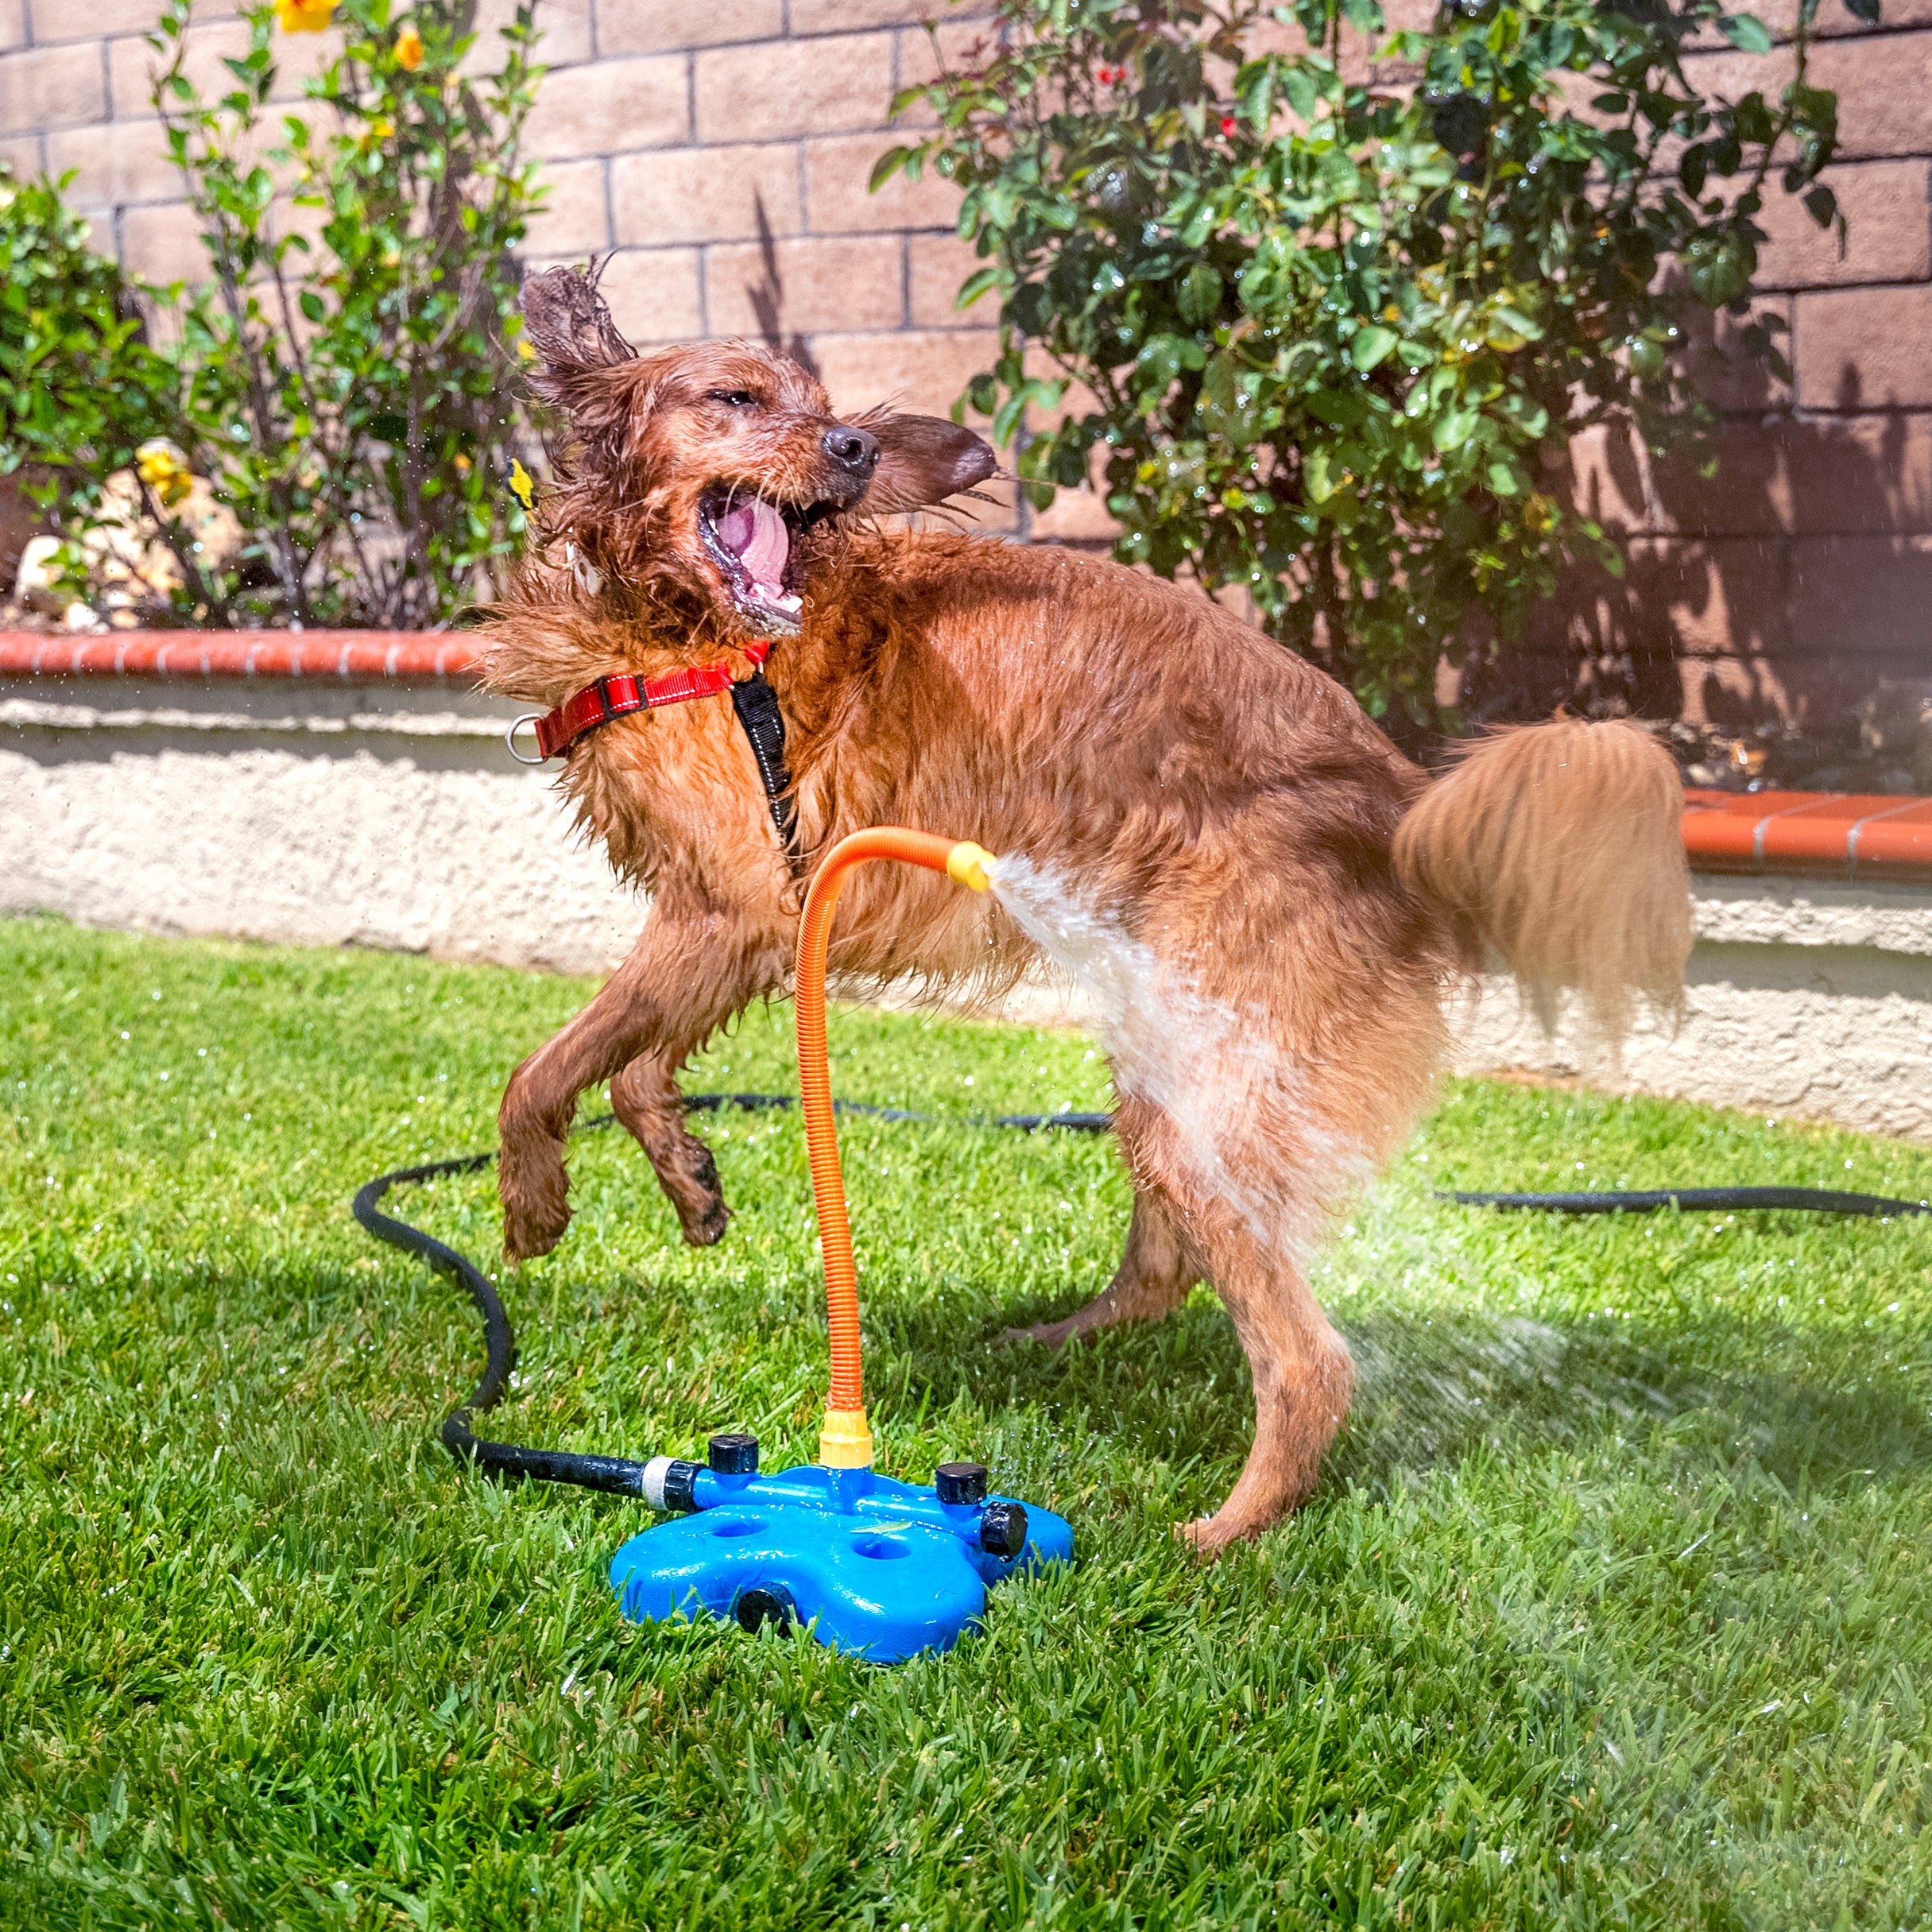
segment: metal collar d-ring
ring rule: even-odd
[[[517,732],[527,726],[533,729],[547,714],[531,711],[519,715],[510,722],[505,733],[505,742],[510,756],[518,763],[528,766],[538,766],[548,762],[547,758],[540,753],[535,757],[526,757],[517,750],[515,741]]]

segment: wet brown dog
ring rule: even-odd
[[[1080,556],[955,535],[879,529],[870,515],[939,502],[990,472],[986,446],[952,424],[886,413],[842,422],[817,382],[792,362],[738,344],[634,355],[584,277],[552,269],[528,285],[525,314],[548,394],[568,412],[577,447],[543,517],[548,544],[487,633],[487,683],[503,695],[548,708],[606,674],[662,672],[776,640],[767,669],[786,716],[800,827],[812,855],[858,827],[893,823],[958,835],[1055,869],[1294,1069],[1292,1102],[1229,1115],[1219,1155],[1280,1211],[1281,1239],[1221,1195],[1170,1111],[1144,1091],[1119,1093],[1117,1137],[1135,1193],[1125,1255],[1107,1291],[1039,1338],[1055,1344],[1113,1322],[1166,1314],[1205,1277],[1227,1307],[1253,1369],[1257,1422],[1251,1457],[1225,1504],[1189,1532],[1207,1551],[1260,1532],[1307,1496],[1351,1396],[1349,1356],[1308,1289],[1299,1258],[1320,1212],[1386,1157],[1415,1119],[1442,1050],[1444,983],[1496,954],[1535,990],[1578,985],[1614,1030],[1633,989],[1674,999],[1690,940],[1677,782],[1669,758],[1635,727],[1562,722],[1490,738],[1435,784],[1400,755],[1334,682],[1194,592]],[[569,1220],[563,1141],[581,1091],[603,1078],[695,1244],[718,1240],[728,1215],[710,1152],[687,1132],[673,1076],[715,1028],[788,980],[800,900],[730,703],[716,698],[614,721],[577,741],[562,783],[618,869],[654,895],[637,948],[579,1016],[516,1071],[502,1104],[500,1185],[511,1258],[547,1253]],[[1031,947],[1000,905],[920,871],[878,865],[857,875],[843,900],[831,963],[846,974],[997,983],[1026,967]]]

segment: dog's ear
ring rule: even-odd
[[[945,420],[879,408],[856,419],[856,425],[870,432],[880,443],[881,455],[864,503],[868,510],[885,513],[904,512],[938,505],[989,478],[997,467],[992,447],[972,432]]]
[[[636,359],[636,350],[618,329],[597,287],[597,270],[587,275],[570,268],[554,267],[527,278],[521,288],[521,304],[526,336],[542,365],[532,380],[540,395],[571,413],[581,434],[594,434],[598,401],[608,393],[609,385],[601,380],[613,366]]]

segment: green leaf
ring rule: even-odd
[[[1223,352],[1210,358],[1204,370],[1202,391],[1202,404],[1225,418],[1235,412],[1239,395],[1238,367],[1234,358]],[[1216,427],[1224,434],[1226,428],[1225,422]]]
[[[1396,347],[1399,339],[1396,331],[1376,323],[1357,330],[1350,344],[1350,358],[1356,370],[1365,374],[1381,363]]]
[[[1164,333],[1151,338],[1142,347],[1136,361],[1138,370],[1149,381],[1163,387],[1173,381],[1183,369],[1198,370],[1205,365],[1205,353],[1200,343],[1191,339]]]
[[[1334,427],[1357,428],[1366,420],[1370,405],[1362,392],[1353,385],[1345,389],[1320,389],[1307,397],[1304,407],[1318,420]]]
[[[997,265],[990,265],[974,273],[962,286],[954,300],[954,308],[962,310],[969,307],[990,289],[997,286],[1000,277],[1000,270]]]
[[[1760,55],[1770,52],[1774,45],[1771,35],[1764,23],[1752,14],[1740,14],[1721,17],[1720,29],[1733,46],[1747,53]]]
[[[1431,442],[1436,450],[1446,454],[1458,448],[1468,441],[1479,420],[1478,412],[1451,409],[1436,419],[1431,429]]]
[[[917,157],[918,150],[904,145],[896,145],[885,151],[874,163],[869,178],[868,192],[875,194]]]
[[[1177,306],[1183,319],[1198,327],[1210,323],[1219,312],[1223,292],[1222,277],[1210,265],[1198,261],[1190,269],[1183,281],[1177,298]]]
[[[312,323],[319,324],[324,320],[325,309],[320,297],[313,290],[304,289],[299,293],[298,304],[303,316]]]

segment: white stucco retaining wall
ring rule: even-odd
[[[607,971],[628,950],[643,919],[643,902],[614,882],[602,857],[572,837],[545,773],[514,765],[503,747],[505,707],[451,688],[309,681],[73,681],[0,680],[0,816],[7,854],[0,870],[0,912],[55,910],[87,923],[164,934],[230,935],[270,941],[360,945],[579,973]]]
[[[513,765],[501,745],[506,707],[450,687],[308,680],[120,681],[0,680],[0,913],[54,910],[86,923],[143,931],[420,951],[436,956],[589,974],[610,970],[634,939],[645,908],[571,832],[544,773]],[[1932,1142],[1932,885],[1853,885],[1801,878],[1698,877],[1687,1016],[1675,1033],[1642,1027],[1613,1067],[1569,1024],[1551,1042],[1500,983],[1456,1009],[1458,1070],[1581,1073],[1598,1083],[1844,1124]],[[1008,1016],[1040,1023],[1079,1023],[1078,1002],[1044,983],[1016,995]]]
[[[1680,1027],[1640,1024],[1614,1066],[1570,1016],[1550,1041],[1504,983],[1486,985],[1479,1002],[1456,1010],[1458,1071],[1481,1073],[1505,1068],[1585,1075],[1593,1084],[1765,1111],[1782,1117],[1826,1120],[1932,1143],[1932,887],[1779,877],[1742,877],[1694,875],[1695,945],[1686,975],[1686,1011]]]

